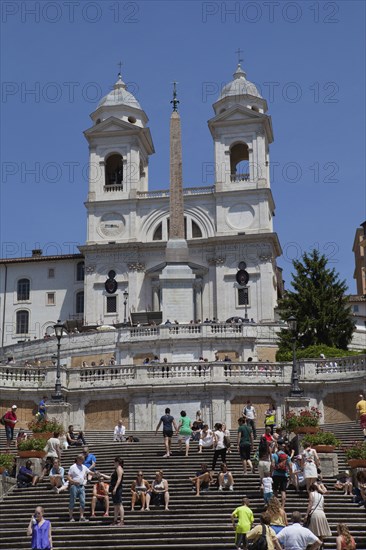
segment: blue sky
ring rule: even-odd
[[[366,219],[365,182],[365,3],[361,1],[314,2],[310,1],[176,2],[133,1],[25,2],[4,0],[1,4],[2,35],[1,62],[2,96],[1,156],[2,160],[0,237],[2,257],[23,256],[39,245],[48,254],[76,252],[76,245],[85,243],[87,179],[88,148],[82,132],[91,125],[89,115],[115,82],[121,59],[123,77],[147,113],[156,151],[150,162],[150,189],[168,188],[169,182],[169,128],[171,81],[178,80],[183,137],[184,180],[187,187],[211,184],[203,175],[203,163],[213,161],[213,145],[206,121],[213,115],[212,106],[222,85],[231,79],[237,62],[236,49],[242,48],[247,77],[258,85],[268,103],[273,122],[275,141],[271,147],[272,189],[276,204],[275,229],[279,235],[284,255],[279,259],[288,285],[291,278],[291,260],[316,247],[329,258],[330,263],[348,283],[351,292],[355,292],[352,246],[356,227]]]

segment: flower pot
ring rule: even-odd
[[[366,468],[366,459],[348,459],[348,464],[350,468]]]
[[[24,451],[18,451],[18,456],[21,458],[44,458],[46,454],[46,452],[44,451],[30,450],[26,450]]]
[[[315,445],[313,448],[319,453],[333,453],[335,449],[335,446],[331,445],[325,445],[321,444],[323,445]]]
[[[47,440],[53,437],[53,432],[33,432],[32,437],[33,438],[41,439],[45,439]]]
[[[293,430],[295,434],[314,434],[318,432],[319,431],[319,427],[317,426],[301,426],[303,427],[298,427]]]

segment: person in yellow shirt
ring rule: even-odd
[[[282,548],[278,541],[275,531],[270,527],[271,519],[270,515],[266,512],[263,512],[260,517],[260,525],[257,525],[246,534],[246,539],[249,541],[257,541],[263,534],[266,538],[267,546],[267,550],[281,550]]]
[[[356,405],[356,423],[358,419],[360,422],[361,429],[363,430],[364,439],[366,440],[366,400],[364,395],[360,393],[360,399]]]
[[[233,511],[231,516],[232,520],[232,524],[236,534],[235,539],[235,544],[237,549],[246,548],[246,535],[251,529],[252,525],[254,521],[254,516],[252,511],[249,507],[249,501],[247,498],[243,498],[242,505],[238,507]],[[235,523],[236,518],[238,520],[236,524]]]

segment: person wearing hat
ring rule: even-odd
[[[17,406],[13,405],[9,411],[7,411],[3,417],[4,425],[5,425],[5,429],[7,444],[7,450],[11,449],[10,448],[11,442],[14,438],[14,429],[15,425],[18,421],[16,416]]]

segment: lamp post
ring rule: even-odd
[[[56,373],[55,394],[51,396],[53,401],[63,401],[63,396],[61,391],[60,370],[60,355],[61,339],[63,335],[64,326],[59,319],[58,322],[54,325],[55,335],[57,339],[57,354]]]
[[[293,360],[292,363],[292,372],[291,389],[290,396],[299,396],[303,394],[303,390],[299,386],[299,378],[298,365],[296,357],[296,337],[297,323],[297,319],[293,315],[288,318],[288,325],[289,329],[292,333]]]
[[[127,323],[127,307],[128,295],[129,295],[127,290],[126,289],[123,293],[124,300],[123,305],[124,303],[124,325],[128,324]]]

